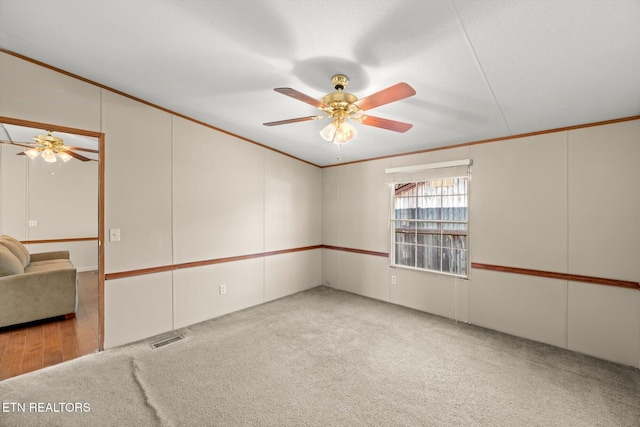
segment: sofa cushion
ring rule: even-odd
[[[23,267],[25,267],[29,264],[29,260],[20,249],[16,244],[8,240],[0,239],[0,245],[6,248],[19,260]]]
[[[50,251],[46,252],[34,253],[30,254],[30,262],[50,260],[70,259],[69,252],[68,250],[60,250],[56,251]]]
[[[0,238],[0,243],[4,242],[8,242],[16,247],[14,250],[9,248],[12,252],[16,250],[22,253],[22,256],[14,254],[19,258],[25,267],[29,264],[30,260],[30,254],[27,248],[18,240],[8,235],[2,235]]]
[[[75,268],[69,260],[65,259],[59,259],[57,260],[35,261],[30,263],[24,270],[25,273],[48,271],[64,269],[73,269]]]
[[[0,277],[24,273],[24,267],[19,259],[4,245],[0,245]]]

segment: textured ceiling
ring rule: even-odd
[[[640,0],[525,1],[507,0],[348,0],[242,0],[172,1],[0,0],[0,47],[75,74],[321,166],[555,128],[640,115]],[[265,122],[319,114],[319,109],[272,91],[276,87],[291,87],[318,99],[333,89],[329,78],[336,73],[347,74],[351,80],[347,90],[361,98],[404,80],[416,89],[416,96],[373,109],[372,115],[412,123],[415,127],[403,134],[357,124],[358,137],[340,148],[321,139],[318,133],[328,120],[264,127]]]

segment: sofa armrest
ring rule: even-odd
[[[74,312],[76,307],[76,269],[68,268],[55,270],[27,273],[1,277],[0,278],[0,327],[58,316]]]
[[[41,261],[59,259],[69,259],[69,250],[62,250],[60,251],[56,251],[46,252],[40,253],[30,254],[30,261]]]

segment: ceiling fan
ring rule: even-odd
[[[3,143],[28,148],[24,151],[17,153],[17,155],[25,155],[32,159],[41,156],[45,162],[52,163],[56,162],[58,158],[64,162],[68,162],[71,158],[75,158],[84,162],[89,161],[97,161],[74,152],[81,151],[93,153],[97,153],[100,151],[86,148],[69,146],[64,145],[63,139],[52,135],[52,131],[47,131],[47,135],[38,135],[34,137],[35,143],[23,142],[17,142],[9,140],[0,140],[0,143]]]
[[[320,132],[321,136],[327,141],[339,144],[346,143],[356,135],[356,130],[346,122],[346,118],[358,123],[403,133],[409,130],[413,125],[411,124],[364,114],[367,110],[412,96],[417,93],[409,84],[401,82],[361,99],[352,94],[343,91],[349,81],[347,75],[337,74],[332,77],[331,81],[337,91],[326,95],[320,101],[291,88],[274,88],[275,91],[311,105],[324,111],[326,116],[321,115],[302,117],[272,122],[262,123],[266,126],[273,126],[321,119],[327,117],[333,121]]]

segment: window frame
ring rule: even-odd
[[[390,213],[389,217],[390,239],[390,267],[408,269],[433,274],[469,280],[470,274],[470,211],[469,207],[470,197],[471,175],[470,169],[471,159],[461,161],[401,168],[387,169],[387,174],[394,174],[390,187]],[[444,207],[442,202],[445,197],[464,197],[463,205],[466,219],[457,219],[444,217]],[[439,213],[435,218],[419,218],[418,210],[421,206],[420,197],[423,202],[429,199],[439,199],[437,206]],[[463,257],[464,265],[459,272],[443,271],[443,267],[446,262],[445,255],[455,251],[463,252],[457,255]],[[405,244],[413,250],[413,265],[397,264],[397,244]],[[414,199],[413,204],[409,203],[409,209],[415,208],[415,213],[408,218],[396,218],[396,201],[402,198],[409,200]],[[454,192],[443,194],[444,184],[447,180],[454,180],[460,178],[465,179],[464,192]],[[425,256],[419,257],[420,250],[426,251],[430,248],[437,250],[438,267],[427,265],[427,261],[420,267],[420,259],[427,260]],[[414,194],[407,196],[397,196],[396,191],[399,184],[414,185],[415,189]],[[397,231],[402,224],[409,225],[405,228],[407,236],[413,234],[413,239],[398,241]],[[419,184],[423,182],[423,189],[433,189],[438,187],[428,183],[441,182],[440,191],[419,193]],[[453,239],[461,234],[464,238],[456,242],[459,246],[454,245],[454,240],[450,240],[450,245],[446,245],[445,239]],[[463,174],[460,169],[446,169],[447,167],[465,165]],[[437,232],[426,232],[420,233],[420,230],[433,230]],[[430,169],[440,169],[433,173],[429,173]],[[425,236],[437,236],[434,240]],[[423,236],[420,240],[419,234]],[[455,204],[451,208],[456,208]]]

